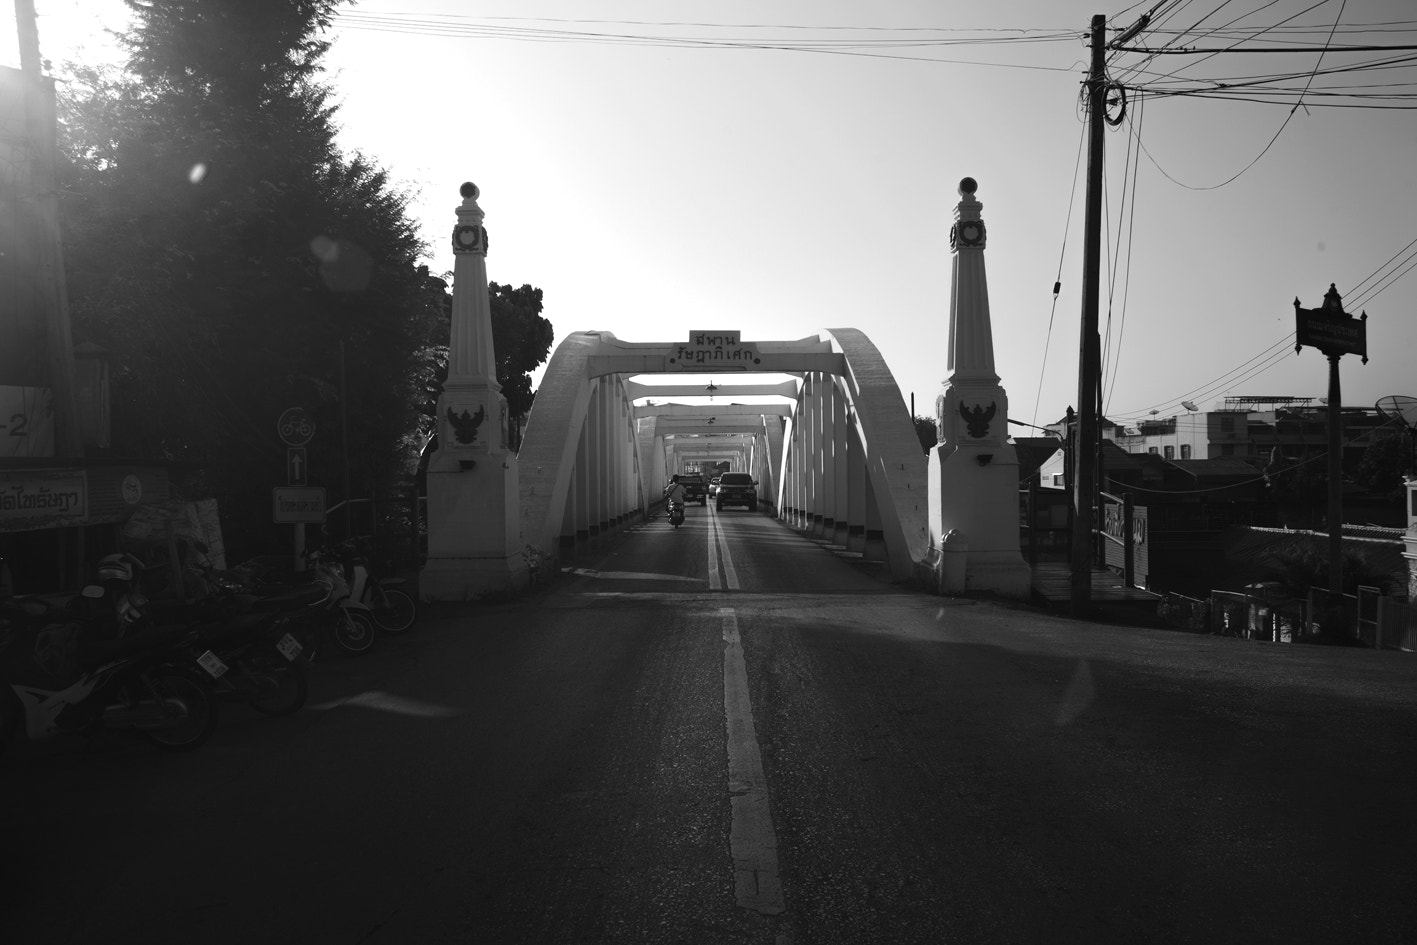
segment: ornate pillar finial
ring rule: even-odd
[[[487,253],[488,241],[486,229],[481,225],[485,215],[476,201],[481,191],[473,182],[465,182],[459,187],[463,200],[456,210],[458,221],[453,233],[453,250],[455,254],[466,253],[476,253],[485,257]]]

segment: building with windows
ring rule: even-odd
[[[1115,425],[1110,438],[1126,452],[1155,454],[1166,460],[1241,459],[1263,468],[1273,459],[1300,461],[1328,453],[1328,405],[1321,399],[1301,397],[1226,397],[1208,411],[1188,411],[1166,418],[1157,417],[1132,424]],[[1394,430],[1392,423],[1373,407],[1343,407],[1342,412],[1343,468],[1352,473],[1361,461],[1363,453],[1378,438]]]

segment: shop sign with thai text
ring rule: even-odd
[[[755,346],[743,343],[739,330],[699,330],[691,332],[688,342],[674,346],[668,359],[671,370],[692,371],[750,370],[760,363],[760,356]]]
[[[16,531],[79,524],[86,520],[88,509],[87,474],[82,470],[28,470],[23,472],[0,472],[0,530]]]

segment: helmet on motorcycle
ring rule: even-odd
[[[131,582],[136,579],[138,570],[142,566],[140,561],[131,555],[122,553],[115,553],[106,556],[98,561],[97,576],[100,581],[124,581]]]

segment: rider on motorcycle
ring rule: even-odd
[[[683,511],[685,503],[685,489],[678,475],[674,475],[669,485],[665,487],[664,493],[666,500],[666,510],[671,522],[676,528],[683,519]]]
[[[664,493],[666,499],[669,504],[679,503],[682,504],[685,500],[685,491],[678,475],[673,475],[670,484],[665,488]]]

